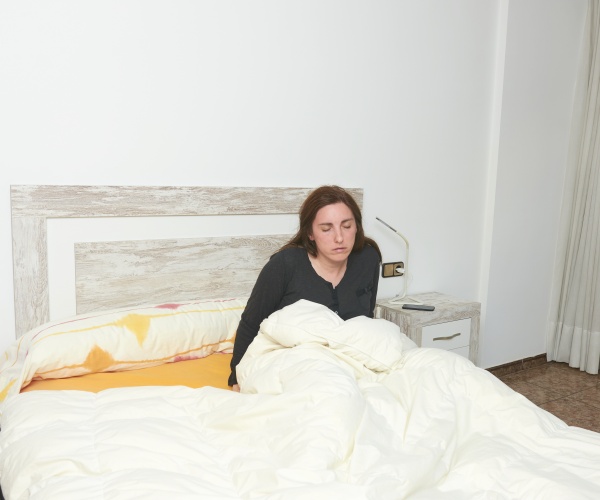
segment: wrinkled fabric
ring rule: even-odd
[[[335,318],[302,304],[265,324],[240,366],[241,394],[213,388],[158,387],[111,389],[97,394],[73,391],[43,391],[21,394],[7,401],[0,436],[0,475],[6,499],[77,499],[180,498],[296,500],[309,498],[390,500],[407,499],[596,499],[600,490],[600,434],[570,426],[538,407],[465,358],[443,350],[416,348],[384,319],[337,322]],[[378,341],[390,343],[387,349],[378,349]]]

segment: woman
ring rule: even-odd
[[[348,192],[337,186],[322,186],[311,192],[302,205],[299,215],[300,222],[297,234],[273,256],[263,268],[252,291],[238,327],[234,346],[229,384],[234,390],[239,391],[235,370],[250,344],[257,334],[262,321],[274,312],[303,299],[325,305],[345,320],[361,315],[373,317],[377,293],[381,255],[375,240],[365,237],[362,225],[362,216],[357,203]]]

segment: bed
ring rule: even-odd
[[[318,304],[300,301],[268,317],[238,368],[242,394],[225,386],[235,330],[258,270],[290,234],[192,235],[188,238],[76,242],[72,251],[76,300],[72,316],[53,313],[48,245],[48,221],[53,218],[190,217],[236,216],[246,214],[265,218],[296,213],[309,188],[241,188],[82,186],[12,186],[11,195],[17,339],[5,353],[0,363],[0,482],[6,499],[305,499],[554,499],[597,498],[600,490],[600,434],[568,425],[535,405],[468,360],[450,352],[416,347],[394,324],[382,319],[355,318],[345,322]],[[352,190],[362,204],[362,190]]]

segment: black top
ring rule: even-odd
[[[272,313],[298,301],[304,299],[325,305],[345,320],[362,315],[373,318],[377,292],[380,264],[378,252],[368,244],[363,250],[349,255],[345,273],[337,287],[320,277],[313,268],[306,250],[302,248],[288,248],[280,251],[273,255],[261,271],[247,303],[237,330],[231,365],[232,372],[229,378],[229,386],[237,383],[235,369],[258,332],[261,322]]]

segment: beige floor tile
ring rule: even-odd
[[[590,406],[598,408],[600,414],[600,387],[592,387],[592,388],[573,394],[572,398],[576,399]]]
[[[565,368],[549,363],[549,364],[527,370],[502,378],[503,381],[520,381],[529,383],[541,387],[553,390],[563,396],[582,391],[588,388],[597,386],[597,380],[594,376],[569,367]]]
[[[507,385],[517,392],[521,394],[537,405],[539,405],[559,398],[564,397],[564,393],[559,392],[546,388],[537,386],[521,380],[516,380],[512,381],[505,381],[506,385]]]
[[[569,425],[581,427],[600,433],[600,377],[583,372],[576,368],[569,367],[566,363],[551,362],[532,368],[498,377],[506,384],[536,404],[563,420]]]
[[[600,432],[600,414],[597,408],[588,405],[576,399],[569,397],[545,403],[540,406],[564,421],[569,425],[585,428],[596,432]]]

